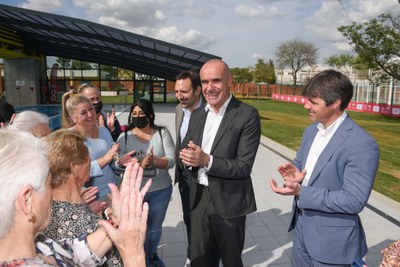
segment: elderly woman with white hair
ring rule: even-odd
[[[49,125],[50,120],[48,116],[42,113],[37,112],[33,111],[23,111],[16,114],[12,124],[9,125],[8,128],[14,130],[18,130],[32,133],[34,136],[39,137],[47,136],[51,131]]]
[[[99,221],[101,227],[92,234],[84,234],[75,239],[65,239],[57,243],[40,233],[48,224],[50,217],[52,194],[49,171],[48,150],[45,142],[29,133],[21,131],[2,130],[0,132],[0,216],[2,220],[0,226],[0,266],[95,266],[104,263],[104,255],[114,243],[120,252],[125,266],[145,266],[145,261],[143,245],[145,237],[148,208],[147,203],[143,204],[143,198],[152,182],[140,190],[141,179],[143,172],[138,165],[129,164],[126,170],[123,181],[119,190],[115,185],[111,185],[113,210],[113,225],[106,221]],[[15,168],[16,159],[25,163]]]

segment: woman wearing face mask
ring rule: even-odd
[[[102,126],[108,129],[112,137],[113,141],[116,141],[121,133],[121,130],[119,122],[115,115],[115,110],[113,107],[111,113],[107,113],[106,116],[101,112],[103,107],[103,103],[101,99],[101,95],[100,92],[96,86],[89,84],[82,84],[78,89],[78,94],[82,94],[88,98],[92,103],[96,113],[96,121],[98,126]]]
[[[146,183],[148,179],[152,179],[152,184],[145,198],[145,202],[149,203],[149,214],[147,224],[147,232],[145,246],[145,250],[148,262],[147,266],[164,267],[164,263],[158,258],[157,251],[161,236],[162,225],[171,196],[172,192],[172,180],[167,170],[175,165],[174,156],[174,143],[170,133],[165,127],[161,127],[154,124],[155,114],[152,104],[148,100],[140,99],[131,106],[127,130],[117,139],[122,153],[125,153],[134,149],[136,151],[133,155],[144,169],[143,180],[142,186]]]

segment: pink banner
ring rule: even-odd
[[[360,102],[350,102],[347,108],[349,110],[360,112],[365,112],[369,113],[387,115],[387,116],[400,117],[400,105],[393,105],[393,106],[386,104],[380,104]],[[278,94],[272,94],[272,99],[274,100],[304,104],[306,100],[305,97],[299,96],[286,95]]]

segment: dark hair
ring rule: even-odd
[[[133,111],[133,109],[137,106],[142,109],[142,110],[148,119],[151,127],[156,130],[162,131],[160,130],[165,127],[163,127],[155,125],[154,121],[155,119],[155,114],[153,106],[150,101],[149,101],[145,99],[140,99],[135,102],[131,106],[128,118],[128,127],[126,127],[126,132],[134,128],[131,126],[132,120],[132,119],[131,115]]]
[[[303,90],[303,95],[308,98],[312,98],[319,97],[324,100],[327,106],[331,105],[333,103],[340,98],[341,102],[340,109],[341,111],[345,110],[352,98],[353,94],[353,86],[351,82],[348,77],[337,71],[333,70],[326,70],[319,73],[308,81]]]
[[[183,71],[176,76],[175,78],[176,80],[187,79],[189,78],[191,82],[193,91],[197,89],[198,86],[202,87],[201,86],[201,82],[200,77],[198,73],[192,70],[186,70],[188,71]]]
[[[15,112],[14,108],[12,105],[5,101],[0,101],[0,122],[7,123],[9,122],[12,116]]]

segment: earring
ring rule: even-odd
[[[36,221],[36,217],[34,213],[32,211],[31,217],[28,221],[33,223],[33,225]]]

